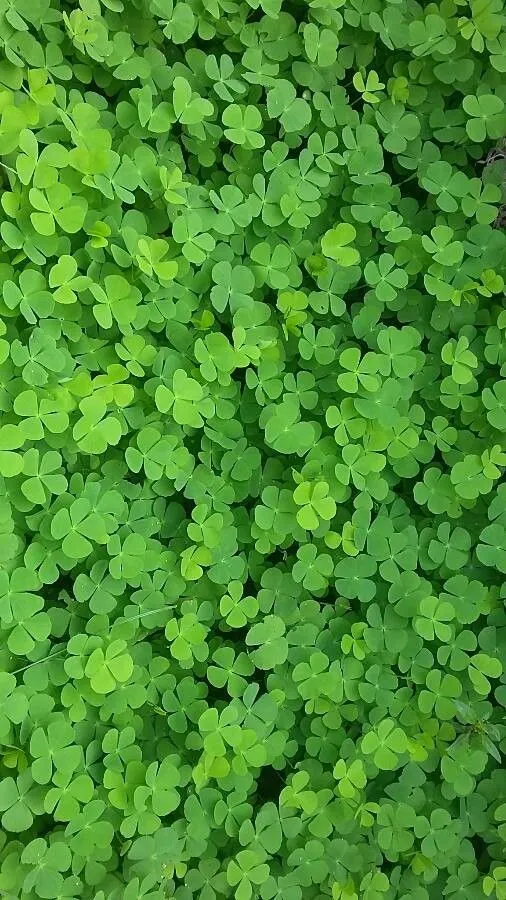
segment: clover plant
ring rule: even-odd
[[[6,900],[428,900],[506,898],[506,480],[506,7],[496,0],[0,0],[0,896]]]

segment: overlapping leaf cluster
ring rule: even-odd
[[[0,0],[1,303],[0,308],[0,895],[8,900],[220,900],[417,900],[506,898],[505,660],[506,489],[506,234],[500,229],[506,124],[506,11],[501,0],[386,0]]]

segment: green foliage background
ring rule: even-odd
[[[251,900],[418,900],[506,898],[505,658],[506,490],[506,235],[501,226],[506,125],[506,14],[502,0],[385,0],[0,0],[0,280],[0,895],[7,900]]]

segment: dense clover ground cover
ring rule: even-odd
[[[0,896],[9,900],[325,900],[420,900],[506,898],[505,658],[506,492],[506,235],[501,229],[506,125],[506,11],[501,0],[444,0],[439,4],[396,0],[0,0],[0,282]]]

